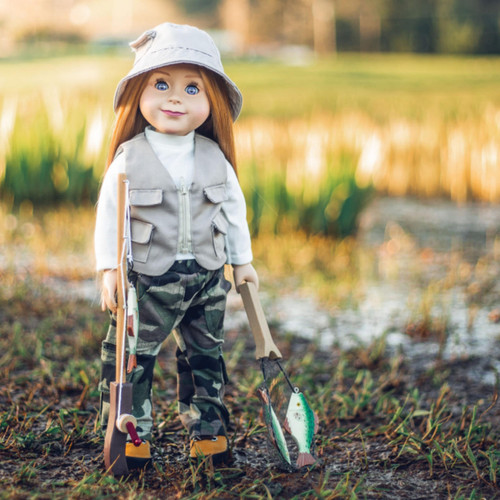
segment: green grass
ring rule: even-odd
[[[205,464],[189,466],[185,460],[187,437],[177,419],[173,343],[166,342],[155,371],[154,398],[155,402],[154,469],[120,481],[105,474],[102,455],[103,443],[98,421],[99,352],[107,321],[97,304],[71,298],[73,279],[90,278],[92,210],[58,209],[39,215],[2,213],[0,235],[7,265],[1,272],[0,317],[0,481],[6,497],[79,498],[114,496],[121,498],[171,496],[183,498],[356,498],[393,496],[400,499],[417,487],[421,493],[446,498],[492,498],[497,487],[499,458],[496,395],[492,387],[478,383],[469,388],[466,371],[477,369],[476,359],[449,361],[437,358],[415,363],[399,353],[390,353],[383,337],[368,345],[344,351],[333,348],[323,351],[313,342],[293,338],[283,331],[277,318],[268,318],[292,379],[304,392],[322,422],[315,444],[322,463],[312,470],[289,474],[267,460],[265,431],[255,390],[263,379],[253,358],[254,347],[248,330],[228,332],[225,353],[231,379],[226,398],[232,413],[231,439],[237,461],[228,467],[215,470]],[[255,240],[256,266],[271,297],[290,287],[313,290],[329,304],[339,308],[363,291],[358,279],[374,266],[351,237],[336,243],[302,234],[261,236]],[[431,317],[430,304],[438,300],[438,290],[425,284],[424,272],[416,264],[410,276],[423,292],[421,303],[417,301],[411,319],[415,322]],[[476,278],[453,276],[454,264],[445,279],[438,277],[442,292],[453,278],[465,291]],[[495,276],[495,261],[482,260],[479,269],[486,276]],[[25,256],[39,255],[28,270],[17,261],[21,248]],[[55,257],[57,267],[48,264]]]
[[[136,472],[126,479],[113,478],[104,471],[102,452],[103,440],[97,419],[99,366],[98,353],[105,326],[102,313],[87,303],[58,296],[35,275],[18,275],[16,280],[6,271],[1,275],[7,285],[0,292],[0,406],[0,482],[6,497],[81,498],[112,496],[123,498],[151,498],[166,495],[183,498],[384,498],[384,494],[408,499],[417,483],[421,494],[445,498],[492,498],[497,487],[500,455],[495,394],[482,387],[463,393],[455,362],[443,363],[423,372],[399,356],[389,357],[383,337],[370,345],[343,352],[319,350],[314,343],[285,336],[274,330],[294,383],[303,390],[322,423],[315,442],[320,463],[312,469],[289,473],[283,471],[266,455],[266,435],[255,390],[261,379],[248,332],[228,335],[226,350],[232,383],[228,386],[227,401],[232,413],[231,439],[236,462],[216,470],[207,463],[188,464],[186,460],[186,436],[176,418],[173,344],[167,340],[155,371],[155,408],[154,467],[146,472]]]
[[[154,468],[121,480],[109,476],[104,470],[98,412],[99,351],[108,320],[96,303],[74,298],[69,293],[81,277],[91,278],[91,244],[85,236],[91,233],[92,211],[68,209],[46,212],[43,216],[2,214],[0,232],[7,265],[0,272],[0,409],[0,484],[5,498],[88,498],[92,497],[151,498],[162,496],[185,498],[387,498],[411,498],[416,488],[428,498],[493,498],[497,491],[500,459],[497,394],[493,386],[469,381],[468,374],[482,365],[474,358],[449,360],[428,356],[422,361],[389,349],[385,336],[349,350],[321,349],[315,342],[292,337],[281,328],[279,319],[268,316],[274,337],[285,359],[285,366],[295,384],[303,391],[322,424],[316,438],[316,451],[322,462],[311,470],[289,473],[280,469],[267,453],[266,432],[255,392],[262,380],[248,329],[228,332],[224,351],[231,380],[225,398],[233,416],[230,437],[236,462],[217,470],[205,463],[187,464],[187,437],[178,420],[176,406],[174,342],[166,341],[154,372],[155,429],[154,434]],[[255,242],[256,264],[270,299],[291,287],[322,295],[325,303],[338,307],[363,290],[359,279],[372,265],[352,237],[336,243],[302,234],[260,236]],[[429,320],[431,303],[438,301],[438,290],[425,283],[438,281],[444,292],[452,280],[465,292],[477,277],[454,276],[455,262],[444,277],[430,277],[416,265],[409,275],[417,288],[423,290],[421,302],[413,306],[412,322]],[[495,260],[482,259],[477,270],[490,277],[498,274]],[[21,248],[25,257],[39,254],[44,258],[27,267],[19,265],[18,256]],[[47,264],[54,257],[59,265],[53,268]],[[27,240],[24,231],[32,227]]]
[[[344,235],[354,231],[358,210],[365,203],[364,188],[373,182],[377,190],[398,195],[448,196],[459,201],[471,198],[492,201],[500,199],[500,187],[485,180],[495,173],[496,116],[500,101],[498,58],[341,54],[337,58],[321,59],[299,67],[276,61],[230,61],[226,69],[241,88],[245,99],[244,111],[237,125],[238,150],[242,184],[249,199],[255,234],[264,225],[282,230],[286,226],[298,226],[311,233]],[[63,201],[94,202],[106,155],[107,142],[112,121],[112,98],[117,81],[127,72],[132,57],[116,56],[79,56],[23,61],[0,61],[0,188],[4,199],[17,206],[27,198],[37,205]],[[267,137],[273,146],[264,152],[261,137]],[[271,221],[260,220],[264,203]],[[323,187],[311,193],[301,192],[319,184]],[[462,150],[460,163],[453,157],[453,152]],[[339,178],[347,172],[350,178],[347,184]],[[311,168],[321,172],[311,179]],[[296,179],[300,179],[305,188],[298,188]],[[346,193],[343,199],[336,199],[340,192]]]
[[[242,90],[245,103],[242,118],[254,116],[280,117],[285,118],[310,116],[317,112],[337,112],[348,109],[364,110],[383,119],[396,111],[402,115],[415,114],[421,116],[427,111],[438,108],[447,112],[451,119],[454,114],[479,113],[488,104],[500,105],[500,91],[498,87],[500,76],[499,57],[465,57],[376,54],[371,55],[339,54],[336,58],[322,59],[300,66],[288,65],[279,61],[225,61],[226,71]],[[55,89],[69,96],[82,91],[93,95],[110,110],[116,83],[127,73],[133,63],[133,55],[128,56],[76,56],[24,61],[0,61],[0,95],[20,95]]]
[[[309,117],[319,113],[337,113],[345,111],[360,111],[382,122],[395,115],[424,119],[428,113],[439,113],[448,119],[479,114],[488,104],[500,105],[500,91],[497,84],[500,77],[499,58],[479,58],[432,56],[340,54],[337,58],[320,60],[310,65],[297,67],[274,62],[263,62],[252,65],[242,64],[227,65],[229,73],[241,87],[245,99],[244,116],[263,116],[287,118],[301,116]]]

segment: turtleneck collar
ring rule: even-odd
[[[158,132],[152,127],[148,126],[145,130],[145,134],[148,141],[152,144],[162,147],[185,149],[190,148],[194,148],[194,138],[195,132],[193,131],[188,134],[184,136],[175,135]]]

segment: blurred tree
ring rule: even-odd
[[[421,0],[417,2],[413,0],[336,0],[336,36],[338,50],[372,50],[422,52],[432,53],[441,52],[464,53],[500,53],[500,0]]]
[[[500,53],[500,2],[497,0],[472,0],[467,1],[469,9],[474,8],[475,10],[472,14],[475,24],[479,27],[479,35],[475,52],[485,54],[496,53]]]
[[[97,40],[110,38],[111,42],[129,37],[130,33],[152,25],[160,19],[178,19],[208,29],[225,29],[232,36],[221,36],[226,47],[242,54],[250,50],[257,53],[268,53],[285,45],[305,46],[320,54],[349,50],[356,51],[389,51],[500,54],[500,0],[139,0],[84,0],[18,0],[15,9],[9,9],[7,0],[0,0],[0,47],[4,55],[17,51],[22,44],[29,45],[30,54],[34,50],[51,50],[51,46],[64,48],[81,40]]]
[[[187,14],[194,19],[194,23],[199,24],[203,27],[210,27],[215,28],[219,23],[219,7],[221,3],[221,0],[179,0],[177,2],[184,11]],[[200,22],[196,21],[199,17]]]
[[[244,46],[259,50],[269,50],[284,45],[302,45],[309,46],[321,54],[335,51],[336,47],[335,26],[335,0],[222,0],[219,6],[224,28],[234,33]]]
[[[213,27],[222,26],[233,33],[236,47],[243,53],[249,48],[264,51],[284,45],[304,45],[313,48],[316,53],[322,54],[345,50],[378,51],[399,51],[425,53],[500,53],[500,0],[265,0],[179,0],[179,4],[192,16],[199,16],[205,26]]]
[[[380,7],[379,2],[376,1],[362,0],[359,11],[359,47],[361,51],[380,51],[381,24]]]
[[[248,49],[250,37],[250,21],[251,17],[250,0],[222,0],[220,7],[222,25],[225,29],[233,34],[233,41],[234,45],[233,50],[238,53],[245,53]]]
[[[205,14],[215,12],[221,0],[179,0],[179,3],[188,14]]]
[[[437,14],[438,24],[438,42],[437,51],[445,53],[471,53],[475,51],[477,46],[480,35],[480,28],[473,21],[469,15],[464,3],[459,0],[440,0],[438,4]]]
[[[336,51],[335,12],[335,4],[334,0],[311,0],[312,25],[313,33],[313,43],[315,53],[319,55]]]
[[[383,23],[382,28],[382,49],[389,51],[472,53],[500,53],[500,2],[496,0],[423,0],[416,2],[409,0],[380,0]]]
[[[436,27],[436,14],[437,0],[421,0],[417,2],[410,0],[383,0],[382,5],[381,49],[387,51],[424,52],[435,52],[437,47],[438,39]]]

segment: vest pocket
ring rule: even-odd
[[[227,228],[228,224],[221,212],[219,211],[212,221],[212,234],[214,251],[216,256],[220,257],[224,255],[225,249],[225,236],[227,233]]]
[[[147,261],[151,246],[152,235],[154,227],[152,224],[136,219],[131,219],[131,230],[132,248],[133,260],[139,262],[144,263]]]
[[[219,184],[205,187],[203,191],[208,200],[215,204],[219,204],[228,199],[226,188],[226,183]]]
[[[162,198],[163,194],[161,189],[134,189],[130,191],[130,204],[133,206],[151,206],[160,205],[162,202]]]

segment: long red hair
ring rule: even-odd
[[[215,141],[218,145],[233,168],[237,172],[233,125],[228,93],[226,85],[221,77],[209,70],[198,67],[201,75],[209,103],[211,112],[206,121],[198,128],[197,132]],[[145,130],[148,123],[143,116],[139,108],[140,99],[151,72],[147,72],[129,80],[120,99],[116,112],[116,118],[112,133],[107,161],[106,170],[112,162],[120,145]]]

